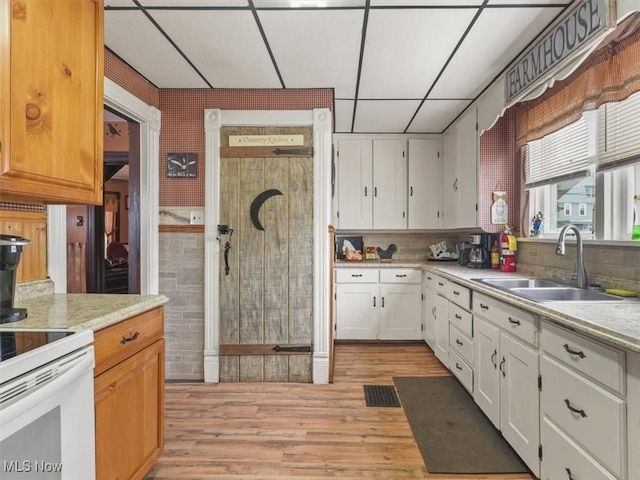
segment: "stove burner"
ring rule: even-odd
[[[27,317],[27,309],[21,308],[4,308],[4,307],[0,309],[0,324],[10,323],[21,320]]]
[[[0,362],[14,357],[73,334],[75,332],[61,331],[56,332],[46,331],[31,331],[27,330],[23,331],[18,330],[8,331],[4,331],[0,330]]]

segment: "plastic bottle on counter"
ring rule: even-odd
[[[640,195],[635,193],[634,198],[634,215],[632,231],[631,240],[640,240]]]
[[[491,250],[491,267],[494,269],[499,269],[500,265],[500,251],[497,240],[494,240],[493,246]]]

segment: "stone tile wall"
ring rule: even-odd
[[[623,288],[640,292],[640,246],[617,246],[585,245],[583,254],[585,266],[590,283],[600,284],[604,288]],[[550,278],[555,274],[565,276],[575,272],[576,258],[576,244],[566,243],[566,255],[560,256],[555,254],[556,242],[519,242],[517,258],[517,272],[521,273]]]
[[[203,366],[204,332],[204,235],[200,233],[183,233],[168,232],[160,234],[160,264],[159,293],[166,295],[170,300],[165,305],[166,374],[167,380],[189,380],[200,381],[204,379]]]

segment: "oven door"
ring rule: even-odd
[[[3,384],[0,389],[0,477],[4,480],[22,479],[49,480],[95,479],[95,438],[93,381],[94,353],[91,345]]]

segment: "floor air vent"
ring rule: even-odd
[[[400,403],[393,385],[364,385],[364,390],[366,405],[368,407],[400,407]]]

